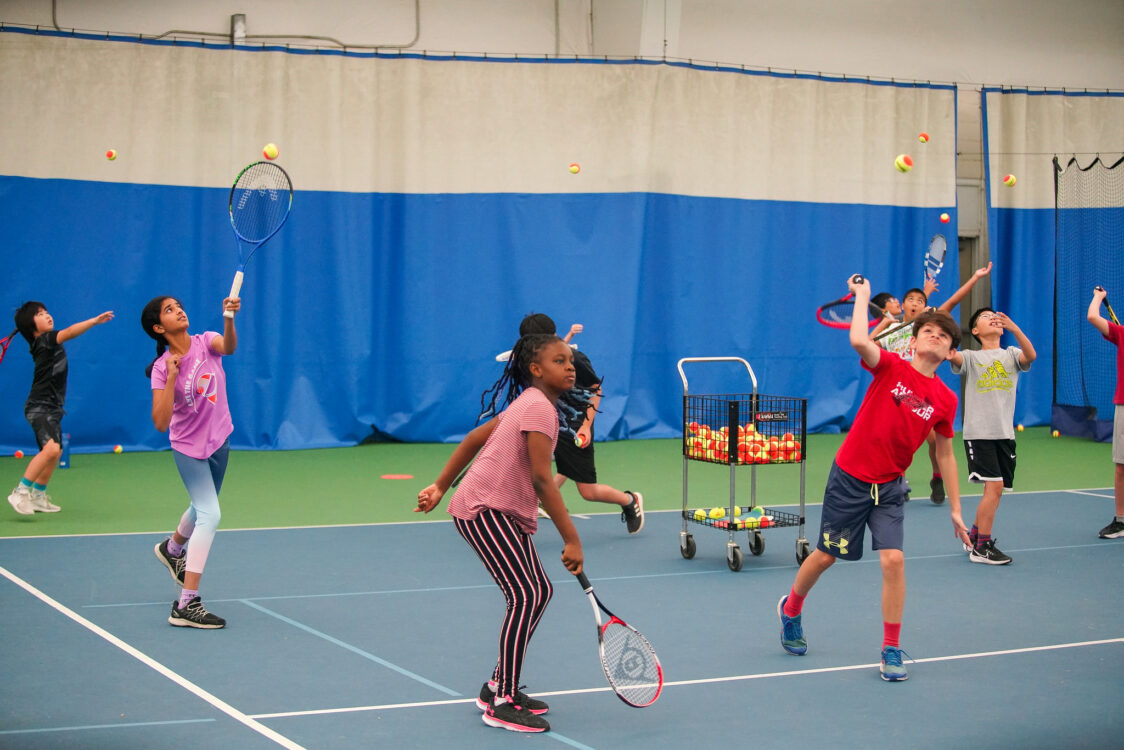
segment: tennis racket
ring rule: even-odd
[[[876,342],[894,333],[896,333],[906,328],[913,326],[913,321],[908,321],[889,327],[873,338],[872,340]]]
[[[18,333],[18,329],[8,336],[0,340],[0,362],[2,362],[7,350],[14,338]]]
[[[1113,323],[1120,325],[1119,321],[1113,309],[1112,308],[1106,295],[1102,302],[1108,312]],[[1095,291],[1104,291],[1103,287],[1097,286]],[[2,359],[2,354],[0,354],[0,359]]]
[[[926,278],[936,278],[943,266],[947,253],[947,241],[943,234],[937,233],[931,239],[925,256],[923,262],[923,269]]]
[[[622,701],[633,707],[644,707],[652,705],[659,698],[663,685],[663,672],[656,653],[646,638],[635,629],[620,619],[604,606],[593,592],[593,587],[583,571],[576,576],[593,608],[596,623],[601,664],[609,684]],[[608,622],[603,624],[601,612],[609,617]]]
[[[849,329],[854,313],[854,293],[849,293],[843,297],[824,304],[817,308],[816,315],[817,321],[828,327],[840,329]],[[882,310],[872,303],[868,303],[868,327],[875,327],[883,315]],[[857,283],[862,283],[863,277],[857,274],[854,278]]]
[[[256,250],[277,233],[287,220],[291,209],[293,190],[289,176],[278,164],[265,161],[258,161],[243,168],[236,178],[230,192],[229,209],[231,224],[238,243],[239,257],[229,297],[239,297],[245,267]],[[233,318],[233,311],[224,311],[224,317]]]

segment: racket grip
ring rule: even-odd
[[[239,295],[243,280],[243,271],[237,270],[234,276],[229,296],[231,298],[238,297]],[[234,314],[232,311],[224,310],[223,315],[227,318],[233,318]]]
[[[1096,287],[1095,285],[1094,291],[1104,291],[1104,289],[1102,286],[1098,285]]]
[[[593,588],[583,570],[576,576],[579,583],[582,587],[584,591],[588,592]]]
[[[851,282],[855,284],[862,284],[866,279],[860,274],[854,274],[851,278]]]

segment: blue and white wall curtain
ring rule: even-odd
[[[987,88],[982,92],[990,254],[995,266],[992,276],[992,304],[1015,319],[1034,344],[1040,360],[1028,376],[1020,379],[1015,420],[1025,424],[1050,424],[1053,381],[1051,369],[1054,361],[1055,214],[1053,157],[1057,155],[1063,165],[1076,153],[1078,161],[1086,165],[1099,156],[1109,165],[1118,159],[1124,146],[1124,96],[1117,94],[1062,91],[1036,91]],[[1072,340],[1075,331],[1090,327],[1085,318],[1093,285],[1094,258],[1105,253],[1113,254],[1118,265],[1122,259],[1120,248],[1090,248],[1084,257],[1064,260],[1068,265],[1061,270],[1077,277],[1088,276],[1077,288],[1058,295],[1059,334]],[[1006,186],[1002,180],[1011,173],[1016,177],[1014,186]],[[1004,338],[1003,346],[1015,343]]]
[[[376,429],[406,441],[455,440],[472,427],[482,391],[501,373],[493,355],[510,347],[524,313],[546,311],[563,327],[579,321],[587,330],[575,340],[605,379],[599,437],[677,437],[682,393],[675,362],[685,356],[743,356],[754,366],[762,393],[808,397],[810,430],[836,430],[853,416],[865,382],[845,334],[815,324],[816,304],[843,295],[848,274],[860,271],[895,295],[920,282],[922,254],[942,212],[955,212],[955,91],[951,87],[785,76],[669,64],[345,55],[5,32],[0,34],[0,84],[9,116],[0,121],[0,229],[7,273],[4,306],[40,298],[62,325],[113,308],[119,318],[68,344],[72,372],[65,427],[77,450],[167,445],[150,427],[151,396],[142,371],[155,352],[137,321],[147,299],[165,293],[183,300],[195,332],[217,328],[236,253],[225,209],[230,180],[268,142],[276,142],[297,190],[290,222],[247,268],[238,353],[227,362],[236,446],[291,448],[355,444]],[[32,370],[19,342],[0,368],[7,406],[0,410],[0,450],[30,442],[21,407]],[[716,393],[748,391],[746,373],[698,372],[692,391]],[[908,151],[917,164],[908,175],[894,170],[894,157]],[[956,279],[955,253],[944,277]]]

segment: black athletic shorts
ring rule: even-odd
[[[1000,439],[998,440],[964,440],[970,481],[980,483],[1002,481],[1004,488],[1009,490],[1013,488],[1013,481],[1016,465],[1015,440]]]
[[[25,411],[25,417],[31,426],[36,438],[39,449],[43,448],[49,440],[54,440],[61,449],[62,443],[61,421],[63,414],[62,410],[45,409],[34,407],[27,407]]]
[[[593,484],[597,483],[597,477],[594,459],[594,443],[591,436],[591,442],[584,448],[580,448],[575,444],[573,435],[564,432],[559,434],[554,456],[557,472],[578,483]]]

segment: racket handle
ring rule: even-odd
[[[239,296],[243,280],[243,271],[237,270],[234,276],[229,296],[231,299]],[[234,313],[228,310],[224,310],[223,315],[227,318],[234,318]]]
[[[862,284],[866,279],[860,274],[854,274],[850,279],[852,283],[857,284]]]
[[[583,570],[576,576],[579,583],[582,587],[584,591],[588,592],[593,588]]]
[[[1095,285],[1094,291],[1101,292],[1099,291],[1104,291],[1104,288],[1102,286],[1098,285],[1096,287]]]

